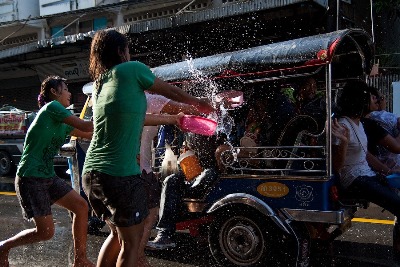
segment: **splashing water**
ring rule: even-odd
[[[228,114],[227,109],[223,107],[222,103],[220,106],[220,114],[216,131],[222,133],[226,134],[227,138],[227,140],[230,140],[230,136],[234,125],[234,121],[232,117]]]
[[[216,133],[222,133],[226,135],[228,140],[230,139],[230,135],[232,131],[234,125],[234,121],[232,117],[228,113],[226,109],[221,102],[216,102],[216,94],[221,90],[218,90],[218,85],[205,74],[194,66],[193,58],[189,55],[185,58],[189,68],[189,71],[196,82],[196,86],[198,84],[202,86],[201,90],[203,90],[206,92],[207,98],[211,100],[213,106],[216,110],[216,112],[211,113],[206,117],[218,122]]]

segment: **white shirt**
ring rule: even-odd
[[[152,164],[152,153],[151,149],[153,140],[157,134],[158,130],[158,126],[144,126],[142,131],[140,151],[140,166],[141,170],[145,170],[149,174],[152,170],[151,166]],[[171,100],[163,96],[155,94],[150,94],[145,92],[147,103],[147,108],[146,113],[156,114],[160,114],[165,105]]]
[[[346,188],[359,176],[375,176],[375,172],[370,168],[366,160],[367,144],[367,137],[364,130],[363,126],[361,122],[357,125],[349,118],[340,118],[338,122],[345,125],[349,130],[349,140],[346,155],[345,161],[343,167],[339,170],[340,180],[343,187]],[[334,144],[339,144],[338,139],[333,137]]]

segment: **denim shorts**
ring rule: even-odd
[[[27,220],[37,217],[47,216],[52,214],[51,209],[51,205],[53,204],[72,190],[73,190],[71,186],[67,184],[64,180],[56,176],[52,178],[21,177],[17,176],[16,175],[15,186],[16,191],[22,210],[23,217]]]
[[[159,207],[161,194],[161,184],[153,172],[147,173],[144,169],[142,172],[142,177],[145,183],[147,193],[148,201],[148,208],[150,209],[154,208]]]
[[[145,183],[140,175],[126,176],[113,176],[96,171],[89,171],[82,176],[82,186],[85,193],[91,206],[98,217],[104,220],[108,219],[113,224],[118,227],[127,227],[141,223],[148,216],[147,196]]]

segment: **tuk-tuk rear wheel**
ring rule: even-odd
[[[267,262],[271,260],[272,254],[272,244],[276,245],[279,240],[275,231],[268,218],[254,211],[241,211],[235,212],[230,211],[224,216],[217,216],[217,218],[210,227],[209,238],[210,250],[215,259],[223,266],[251,266],[255,267],[262,266],[268,266]]]

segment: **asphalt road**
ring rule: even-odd
[[[357,213],[357,217],[353,222],[353,226],[345,234],[334,241],[331,251],[325,251],[315,255],[312,266],[341,266],[364,267],[395,266],[391,254],[392,231],[393,215],[372,204],[367,210],[361,210]],[[56,228],[55,235],[52,240],[22,247],[16,248],[10,252],[10,265],[16,267],[59,267],[72,266],[72,247],[71,226],[68,212],[54,205],[53,211]],[[155,267],[210,267],[217,266],[213,260],[208,248],[206,240],[195,240],[184,232],[178,234],[178,247],[172,250],[162,252],[158,251],[148,251],[149,261]],[[21,212],[17,199],[13,192],[12,178],[0,178],[0,240],[7,238],[28,227],[33,227],[33,223],[26,222],[22,219]],[[95,262],[99,250],[107,234],[107,229],[103,228],[103,234],[97,235],[88,235],[88,254],[90,259]]]

